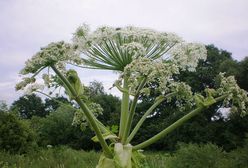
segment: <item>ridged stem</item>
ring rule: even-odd
[[[126,125],[129,111],[129,93],[127,92],[123,92],[122,94],[121,111],[120,124],[119,137],[123,143],[123,138]],[[124,90],[128,90],[128,77],[126,76],[124,76],[123,83],[123,88]]]
[[[75,100],[83,111],[87,119],[90,123],[97,136],[102,147],[104,153],[106,157],[112,158],[112,154],[106,142],[103,137],[101,132],[98,126],[97,127],[97,123],[94,119],[94,116],[85,103],[78,97],[76,92],[69,82],[57,68],[53,65],[51,67],[54,71],[59,77],[63,82],[69,90],[74,97],[75,95]]]
[[[215,98],[215,102],[213,102],[206,107],[207,106],[202,106],[195,109],[181,118],[165,129],[151,138],[142,143],[139,144],[133,147],[134,150],[138,150],[146,147],[156,142],[160,139],[180,126],[190,119],[195,116],[203,110],[207,108],[211,105],[215,104],[215,103],[220,101],[224,99],[227,95],[224,95],[217,98]]]

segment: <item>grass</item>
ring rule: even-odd
[[[100,154],[92,151],[91,152],[79,151],[64,147],[62,147],[58,148],[44,149],[37,152],[33,152],[25,155],[11,155],[7,153],[1,153],[0,158],[0,167],[17,168],[80,168],[78,167],[83,168],[81,167],[88,168],[94,168],[96,165]]]
[[[247,145],[242,148],[239,148],[231,152],[227,153],[217,146],[212,144],[182,144],[178,150],[174,153],[170,154],[162,152],[145,152],[146,158],[142,163],[144,164],[142,168],[208,168],[248,168],[248,151]],[[55,148],[42,149],[36,152],[32,152],[24,155],[15,155],[4,152],[0,152],[0,168],[95,168],[98,162],[99,156],[100,158],[100,153],[93,151],[88,151],[90,152],[76,150],[66,147],[57,147]]]
[[[64,147],[60,147],[58,148],[42,149],[42,150],[23,155],[12,155],[5,152],[0,152],[0,167],[3,168],[95,168],[97,164],[98,160],[100,156],[100,153],[93,151],[88,152],[84,151],[80,151],[74,150],[70,148]],[[166,156],[166,154],[160,153],[152,153],[150,152],[145,154],[147,157],[145,161],[145,168],[164,168]]]

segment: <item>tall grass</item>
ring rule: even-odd
[[[0,167],[12,168],[67,168],[95,168],[96,165],[98,161],[100,154],[96,152],[90,151],[92,152],[78,151],[65,147],[61,147],[59,148],[43,149],[38,152],[34,152],[24,155],[11,155],[7,153],[3,152],[0,155]]]
[[[56,147],[58,148],[43,149],[37,152],[34,152],[23,155],[15,155],[4,152],[0,152],[0,168],[95,168],[100,157],[100,153],[93,151],[85,152],[87,151],[79,151],[66,147]],[[165,163],[166,155],[162,153],[152,153],[150,152],[145,154],[146,158],[144,161],[144,168],[164,168]]]
[[[166,153],[162,152],[145,152],[146,158],[143,162],[143,168],[211,168],[248,168],[248,148],[246,144],[243,148],[237,149],[229,153],[227,153],[220,148],[212,144],[200,144],[202,145],[194,144],[181,144],[179,149],[175,153],[171,154]],[[4,152],[0,152],[0,168],[95,168],[100,157],[100,153],[93,151],[88,152],[75,150],[67,147],[55,147],[57,148],[42,149],[36,152],[32,152],[24,155],[15,155]]]

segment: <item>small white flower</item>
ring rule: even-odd
[[[31,84],[27,86],[28,87],[24,89],[26,90],[24,90],[26,94],[28,94],[29,95],[38,90],[42,91],[44,89],[44,85],[35,83],[33,84]]]
[[[68,43],[62,41],[60,42],[54,43],[50,43],[49,45],[44,48],[41,48],[41,51],[36,54],[30,59],[25,63],[26,65],[21,71],[20,73],[24,75],[28,74],[29,73],[35,73],[42,68],[45,67],[52,65],[54,65],[58,63],[62,64],[65,62],[72,62],[78,64],[83,63],[80,61],[80,57],[75,52],[73,46],[72,46]]]
[[[216,91],[220,94],[218,95],[227,95],[227,97],[224,101],[223,106],[226,107],[232,106],[233,109],[230,111],[234,112],[239,111],[241,116],[244,116],[248,114],[248,93],[244,90],[240,88],[237,84],[235,79],[234,76],[225,77],[223,72],[219,74],[220,80],[220,88]]]
[[[172,58],[171,58],[174,63],[179,66],[182,70],[195,71],[196,66],[197,67],[199,60],[205,60],[207,56],[207,51],[204,45],[195,43],[179,43],[172,49],[170,53],[171,53]]]

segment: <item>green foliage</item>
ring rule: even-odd
[[[25,155],[14,155],[4,152],[0,152],[0,168],[14,168],[16,167],[21,168],[45,168],[49,167],[56,168],[95,168],[98,162],[100,155],[101,154],[93,151],[88,152],[82,151],[78,151],[71,149],[67,147],[54,147],[56,148],[43,149],[37,152],[32,152]],[[166,158],[168,155],[160,153],[147,153],[147,158],[144,160],[142,168],[163,168],[166,162]]]
[[[216,146],[211,144],[201,145],[196,145],[192,144],[184,145],[181,144],[179,150],[172,156],[167,159],[166,164],[167,168],[207,168],[211,167],[212,168],[220,168],[220,166],[224,167],[223,163],[224,164],[228,162],[224,159],[226,158],[226,154],[221,149]]]
[[[248,91],[248,74],[247,76],[248,72],[248,56],[242,60],[239,64],[240,70],[239,75],[238,73],[237,78],[238,84],[239,84],[241,88],[246,89],[244,90]]]
[[[7,112],[8,110],[8,106],[5,101],[0,100],[0,112]]]
[[[82,133],[82,130],[77,126],[72,125],[75,109],[69,105],[64,104],[66,105],[61,105],[56,111],[51,113],[45,118],[38,117],[34,116],[30,121],[31,125],[35,132],[37,132],[38,136],[38,137],[37,141],[39,145],[44,147],[45,146],[49,145],[56,146],[63,145],[67,145],[75,149],[84,149],[86,150],[99,149],[99,145],[93,142],[91,139],[94,135],[88,126]]]
[[[35,136],[34,131],[33,133],[28,124],[28,123],[18,119],[17,117],[11,114],[7,113],[0,113],[0,150],[4,150],[7,151],[11,153],[24,153],[29,151],[36,147]]]
[[[30,95],[25,95],[21,97],[17,100],[12,103],[11,110],[15,111],[18,115],[20,117],[24,119],[29,119],[33,117],[31,116],[36,116],[45,117],[48,113],[49,112],[45,110],[44,102],[43,104],[42,99],[34,94]]]
[[[227,153],[220,148],[215,145],[211,144],[200,145],[194,144],[180,144],[179,146],[180,148],[171,156],[166,159],[166,168],[211,168],[247,168],[248,166],[248,148],[247,144],[242,148],[237,149],[229,153]]]
[[[204,143],[211,142],[216,144],[227,151],[235,149],[239,146],[243,146],[245,134],[248,132],[248,127],[247,123],[248,117],[246,116],[242,118],[238,115],[233,114],[230,118],[225,118],[218,110],[221,104],[216,104],[197,116],[186,123],[180,128],[171,133],[166,137],[150,147],[150,149],[157,150],[175,150],[175,147],[178,142],[192,143]],[[244,77],[241,79],[246,79],[247,75],[247,67],[245,63],[248,59],[245,59],[239,63],[233,60],[230,53],[219,49],[212,45],[206,46],[208,55],[206,61],[200,61],[196,70],[196,72],[182,72],[178,77],[180,81],[184,81],[191,86],[193,91],[200,92],[207,86],[212,89],[216,84],[216,77],[221,71],[225,71],[229,75],[237,75],[238,84],[241,84],[239,77],[242,73]],[[132,144],[140,143],[165,128],[184,115],[186,112],[180,112],[180,109],[175,105],[177,100],[173,100],[170,102],[165,102],[158,106],[156,112],[149,117],[139,131]],[[151,91],[150,97],[146,97],[139,105],[138,103],[137,112],[135,118],[136,122],[143,114],[145,109],[152,105],[152,103],[158,95],[155,91]],[[248,80],[244,81],[240,88],[245,89],[248,84]],[[155,82],[153,87],[158,87]],[[241,64],[244,65],[241,69]],[[238,75],[235,73],[239,71]],[[190,110],[188,108],[184,111]]]
[[[50,112],[53,112],[57,110],[61,104],[62,103],[66,104],[70,104],[70,102],[64,97],[55,97],[57,98],[50,99],[46,98],[48,99],[45,99],[45,110]]]
[[[248,154],[248,149],[247,145],[240,148],[229,153],[224,152],[221,148],[211,144],[202,145],[190,144],[181,144],[179,150],[172,155],[167,153],[159,152],[145,152],[146,156],[142,163],[143,163],[142,168],[182,168],[180,167],[187,168],[211,168],[247,168]],[[82,166],[85,168],[93,168],[97,165],[100,155],[101,154],[93,151],[87,152],[81,150],[77,151],[67,147],[56,147],[54,148],[42,149],[38,151],[33,151],[24,155],[10,154],[6,152],[0,152],[0,167],[7,168],[16,168],[14,167],[23,168],[45,168],[49,167],[58,168],[62,167],[71,168],[81,168]]]
[[[23,168],[49,168],[47,167],[56,168],[82,168],[80,167],[89,168],[95,168],[95,164],[96,165],[99,158],[99,154],[95,152],[76,151],[66,147],[57,147],[59,148],[43,149],[37,152],[33,152],[26,155],[11,155],[7,153],[0,153],[0,167],[7,168],[16,168],[14,167]]]
[[[69,106],[65,105],[64,106],[60,106],[56,111],[50,114],[45,118],[41,118],[33,117],[31,121],[32,125],[36,130],[39,134],[39,144],[42,146],[51,145],[55,146],[60,145],[64,145],[66,144],[72,147],[77,148],[81,148],[80,144],[82,144],[82,139],[83,135],[78,127],[76,127],[72,126],[72,122],[74,114],[75,109]]]
[[[231,167],[229,168],[248,168],[248,138],[246,138],[246,143],[243,147],[239,147],[239,148],[231,152],[230,151],[229,158],[229,167],[227,168]]]

